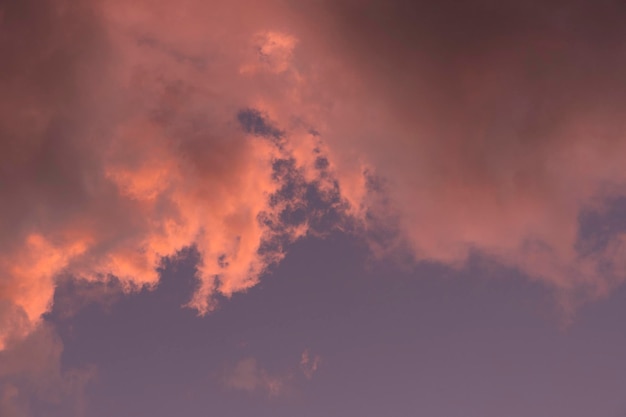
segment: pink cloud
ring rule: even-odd
[[[84,415],[85,397],[84,391],[89,382],[96,376],[95,368],[91,367],[80,369],[62,369],[60,363],[63,346],[59,337],[49,325],[43,324],[35,328],[25,337],[9,340],[4,348],[0,353],[0,410],[3,416],[18,417],[29,417],[35,413],[30,407],[34,399],[41,403],[51,405],[72,415],[80,416]]]
[[[241,3],[236,14],[229,8],[209,7],[203,2],[189,1],[172,12],[170,3],[106,1],[67,6],[51,0],[36,10],[26,5],[5,10],[3,31],[31,42],[26,50],[3,44],[2,55],[7,58],[0,81],[7,89],[1,100],[3,141],[2,183],[12,184],[2,190],[6,202],[1,216],[8,238],[2,240],[3,255],[0,259],[0,299],[7,303],[0,319],[6,321],[0,343],[16,332],[24,336],[38,325],[41,315],[50,309],[58,276],[72,276],[90,281],[105,281],[114,275],[127,291],[157,285],[160,259],[193,244],[203,257],[198,272],[199,287],[188,304],[203,315],[213,307],[213,296],[218,293],[227,296],[255,285],[261,272],[284,256],[283,244],[266,244],[278,236],[289,241],[306,234],[307,224],[271,228],[287,203],[271,201],[282,185],[275,177],[273,163],[296,155],[311,166],[315,146],[305,128],[286,123],[284,127],[301,143],[280,144],[262,132],[245,131],[235,117],[243,108],[259,109],[266,123],[284,124],[285,119],[277,118],[268,93],[289,84],[287,95],[296,94],[298,81],[290,63],[297,39],[278,30],[265,30],[244,13],[248,4]],[[42,28],[42,45],[19,28],[32,25]],[[297,161],[294,169],[303,170],[307,167]],[[307,168],[309,180],[317,175]]]
[[[412,5],[405,1],[263,2],[244,0],[215,4],[197,0],[127,2],[107,0],[69,4],[48,0],[40,6],[5,6],[2,30],[10,40],[1,44],[0,163],[1,226],[0,295],[1,342],[30,333],[50,306],[59,275],[74,276],[94,282],[116,276],[127,290],[158,285],[157,267],[162,258],[193,244],[203,256],[198,275],[199,288],[187,304],[203,314],[211,310],[216,293],[228,296],[254,286],[263,272],[285,255],[285,244],[307,233],[310,223],[289,224],[280,215],[286,209],[307,206],[300,195],[275,202],[288,176],[275,175],[275,161],[291,161],[302,181],[315,182],[321,194],[334,198],[370,231],[376,222],[394,230],[416,258],[461,267],[474,250],[560,290],[601,295],[624,280],[623,235],[614,236],[606,246],[590,254],[578,251],[581,212],[603,206],[605,199],[623,195],[626,182],[623,111],[626,99],[620,83],[626,63],[619,53],[623,30],[609,6],[573,7],[567,17],[548,4],[535,25],[539,4],[477,2],[472,10],[447,2]],[[236,117],[242,109],[255,109],[263,121],[260,126],[245,128]],[[606,22],[600,30],[587,22],[590,14]],[[322,155],[325,169],[316,167]],[[375,180],[385,185],[375,192]]]
[[[287,384],[291,378],[289,375],[274,375],[258,365],[256,359],[252,358],[245,358],[238,362],[224,377],[224,383],[227,388],[251,392],[263,392],[270,396],[276,396],[281,394],[285,389]]]
[[[324,109],[320,123],[344,197],[351,201],[355,214],[367,219],[365,227],[395,229],[397,240],[376,248],[385,256],[405,245],[417,261],[430,260],[461,268],[472,253],[479,253],[555,288],[566,300],[569,295],[601,296],[624,280],[622,233],[609,236],[610,243],[591,252],[580,250],[582,235],[580,221],[582,214],[599,209],[626,192],[626,129],[621,115],[626,107],[626,93],[620,80],[626,63],[622,55],[624,28],[615,18],[618,6],[606,3],[593,7],[579,1],[564,10],[556,4],[492,2],[408,2],[400,1],[329,2],[306,9],[312,18],[298,35],[303,48],[304,60],[316,58],[317,97],[327,97],[332,106]]]
[[[301,370],[307,379],[311,379],[316,372],[321,363],[321,357],[318,355],[311,354],[307,348],[301,355],[300,366]]]
[[[273,372],[265,368],[254,357],[248,357],[240,360],[233,366],[226,369],[222,376],[222,381],[225,387],[234,390],[245,391],[251,393],[261,393],[270,397],[288,396],[297,388],[298,378],[298,374],[303,375],[309,381],[317,371],[321,363],[321,356],[313,354],[307,349],[301,355],[299,364],[287,368],[280,372],[279,371]]]

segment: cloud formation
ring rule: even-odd
[[[265,393],[270,396],[274,396],[278,395],[283,391],[288,380],[289,376],[272,375],[266,370],[258,365],[256,359],[252,358],[245,358],[238,362],[224,377],[224,383],[227,388],[246,391],[251,393],[260,391]]]
[[[2,87],[0,131],[2,148],[0,180],[2,196],[0,278],[1,323],[0,350],[8,339],[34,332],[43,313],[49,311],[57,281],[65,277],[93,281],[119,280],[126,290],[157,284],[160,260],[192,245],[203,255],[198,274],[199,286],[188,305],[203,314],[211,309],[215,293],[227,296],[253,286],[266,267],[282,258],[285,244],[307,232],[307,222],[282,220],[285,210],[306,204],[295,200],[303,194],[279,192],[297,178],[310,184],[322,171],[312,166],[318,154],[317,139],[303,123],[283,123],[275,128],[271,106],[263,104],[264,90],[297,83],[289,66],[296,39],[280,32],[222,23],[206,24],[216,10],[200,2],[187,2],[198,9],[197,14],[177,9],[186,25],[172,19],[170,4],[157,2],[92,1],[77,3],[48,0],[41,2],[3,2],[0,83]]]
[[[586,213],[605,210],[626,192],[626,127],[621,116],[626,105],[626,91],[621,80],[626,65],[624,28],[616,17],[624,13],[623,4],[612,1],[588,2],[497,2],[477,0],[460,2],[366,1],[319,2],[308,11],[316,17],[309,27],[329,63],[323,84],[335,91],[322,133],[330,145],[344,195],[369,218],[397,231],[417,260],[430,260],[461,267],[472,253],[483,254],[567,294],[601,295],[624,280],[624,230],[611,230],[602,245],[591,245],[583,231]],[[366,180],[355,180],[354,171],[366,172]],[[341,78],[329,75],[339,66]]]
[[[300,363],[300,367],[303,373],[307,379],[311,379],[316,372],[321,363],[321,356],[313,354],[307,349],[302,353]]]
[[[312,354],[309,349],[305,349],[301,355],[299,366],[299,370],[294,366],[283,372],[271,372],[263,367],[254,357],[248,357],[240,360],[233,366],[225,371],[222,377],[222,381],[225,387],[234,390],[245,391],[249,393],[260,393],[273,397],[284,395],[292,391],[294,387],[299,373],[309,381],[317,371],[321,363],[321,357],[316,354]]]
[[[43,324],[22,339],[9,340],[4,350],[0,352],[0,415],[10,417],[28,417],[41,415],[54,416],[84,416],[85,398],[85,387],[96,375],[96,370],[92,367],[81,369],[64,369],[61,365],[61,357],[63,345],[59,337],[49,324]]]
[[[233,2],[96,0],[79,2],[1,1],[0,80],[0,229],[0,349],[10,339],[29,335],[50,306],[58,280],[71,277],[99,283],[115,276],[125,290],[157,285],[160,259],[193,244],[203,257],[198,269],[198,287],[187,305],[205,314],[213,307],[215,294],[229,295],[253,287],[267,267],[283,258],[287,244],[302,235],[345,221],[348,213],[371,232],[381,227],[408,245],[416,260],[434,260],[458,267],[477,251],[564,292],[600,295],[622,282],[626,274],[624,233],[613,233],[596,246],[586,243],[580,219],[625,194],[624,85],[624,30],[619,19],[624,7],[616,2],[492,2],[487,0],[430,2],[369,0]]]

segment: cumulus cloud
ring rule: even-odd
[[[346,223],[348,213],[371,232],[380,228],[406,243],[416,260],[433,260],[459,267],[474,252],[482,253],[565,292],[601,294],[624,280],[624,234],[614,233],[598,245],[586,245],[580,219],[624,194],[626,185],[624,125],[624,30],[619,19],[624,7],[614,1],[532,2],[370,0],[233,2],[96,0],[78,1],[0,1],[0,151],[0,250],[0,348],[12,337],[27,337],[50,306],[59,277],[77,277],[92,282],[104,282],[114,276],[125,291],[158,284],[158,262],[190,245],[201,254],[197,290],[187,304],[202,314],[212,310],[215,294],[230,295],[254,286],[263,272],[284,256],[286,244],[311,231],[321,234],[330,224]]]
[[[304,206],[302,187],[321,181],[322,168],[312,166],[321,151],[308,125],[280,116],[265,97],[297,95],[298,76],[290,65],[297,38],[252,22],[245,14],[247,3],[210,8],[203,2],[189,1],[174,11],[167,2],[88,1],[76,3],[48,0],[41,2],[3,2],[0,84],[2,88],[0,128],[2,153],[0,180],[3,205],[0,220],[3,232],[0,261],[0,320],[2,324],[0,347],[13,335],[24,337],[38,326],[41,316],[49,310],[59,277],[72,277],[93,282],[117,280],[125,290],[157,285],[159,261],[189,246],[195,246],[203,258],[197,272],[199,284],[188,305],[203,315],[212,308],[215,293],[227,296],[255,285],[261,272],[284,256],[284,244],[306,233],[308,219],[283,219]],[[323,194],[336,198],[331,182]]]

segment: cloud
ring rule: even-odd
[[[198,267],[198,287],[187,305],[204,314],[213,309],[216,295],[228,295],[254,287],[262,273],[284,256],[287,244],[308,233],[322,234],[331,226],[353,231],[357,220],[369,233],[389,240],[375,249],[385,252],[406,245],[415,258],[461,267],[473,252],[485,255],[565,293],[600,295],[624,281],[624,233],[612,233],[602,245],[586,245],[581,219],[625,194],[624,87],[623,26],[619,20],[621,6],[614,2],[495,2],[479,0],[463,2],[365,1],[256,2],[245,0],[210,5],[198,0],[176,2],[100,0],[77,2],[1,1],[0,86],[0,198],[0,250],[0,349],[13,337],[26,337],[50,308],[59,277],[75,277],[91,282],[106,282],[115,277],[124,291],[158,285],[160,260],[194,245],[203,259]]]
[[[170,6],[163,2],[88,1],[78,4],[49,0],[42,2],[2,2],[0,87],[6,92],[0,99],[1,196],[4,203],[0,215],[3,236],[0,240],[0,319],[3,323],[0,348],[16,333],[24,337],[38,326],[42,314],[50,310],[56,285],[62,277],[72,277],[94,283],[118,280],[125,291],[158,285],[160,260],[193,245],[203,257],[198,269],[198,289],[187,304],[202,314],[212,310],[216,293],[227,296],[255,285],[261,272],[284,256],[284,244],[308,232],[306,217],[284,221],[285,213],[307,205],[303,191],[286,195],[287,180],[315,189],[326,180],[326,195],[335,188],[311,162],[322,155],[308,126],[276,116],[276,109],[263,98],[272,90],[294,95],[298,80],[290,65],[297,39],[278,30],[267,31],[241,14],[233,16],[230,8],[207,6],[202,2],[187,1],[186,5],[197,11],[192,15],[181,11],[185,26],[171,20]],[[248,3],[242,2],[235,7],[243,12]]]
[[[28,413],[23,406],[16,404],[16,399],[19,393],[16,387],[10,384],[5,384],[0,390],[0,411],[3,416],[14,417],[28,417]]]
[[[488,257],[556,290],[564,308],[570,311],[581,301],[606,294],[626,279],[626,229],[610,222],[622,215],[626,184],[626,107],[623,5],[612,1],[470,1],[348,0],[304,2],[236,0],[227,2],[138,0],[90,0],[73,3],[57,0],[0,0],[0,299],[0,415],[36,415],[35,403],[42,401],[59,409],[80,412],[81,392],[93,373],[60,368],[61,341],[41,317],[51,309],[59,283],[77,282],[69,298],[57,297],[60,314],[73,314],[87,300],[115,300],[115,293],[158,285],[161,260],[193,245],[200,255],[196,289],[186,305],[205,315],[215,307],[216,299],[252,288],[269,268],[284,257],[289,243],[308,234],[323,236],[333,229],[355,232],[369,241],[375,254],[388,257],[406,249],[416,262],[428,260],[459,268],[474,254]],[[273,374],[249,357],[237,363],[223,379],[230,389],[277,395],[286,392],[297,370]],[[300,372],[310,379],[321,364],[320,358],[306,350],[300,358]]]
[[[316,372],[321,363],[321,358],[319,355],[315,355],[311,354],[307,348],[301,355],[300,366],[301,370],[307,379],[311,379]]]
[[[251,393],[260,393],[273,397],[285,395],[293,391],[297,383],[297,377],[300,373],[309,381],[317,371],[321,363],[321,357],[310,353],[308,348],[302,354],[298,366],[293,366],[282,372],[271,372],[260,365],[256,358],[250,357],[242,359],[223,373],[222,380],[225,387],[234,390],[245,391]]]
[[[245,358],[238,362],[225,376],[223,381],[227,388],[251,392],[263,392],[271,396],[279,395],[285,388],[286,384],[290,378],[289,376],[282,376],[270,374],[269,372],[258,365],[256,359],[252,358]]]
[[[379,226],[396,231],[396,244],[383,245],[394,252],[404,242],[417,261],[430,260],[461,268],[473,253],[490,257],[562,292],[592,297],[604,294],[625,279],[623,233],[615,230],[607,244],[588,252],[583,231],[585,213],[604,210],[626,192],[626,139],[622,115],[626,105],[626,91],[619,79],[626,68],[623,52],[625,30],[616,17],[624,8],[616,2],[494,2],[477,0],[464,2],[348,1],[307,3],[311,22],[299,36],[301,44],[313,43],[318,62],[319,96],[328,97],[333,107],[326,110],[322,135],[329,145],[331,159],[344,195],[371,229]]]
[[[0,198],[4,202],[0,211],[0,228],[4,231],[0,241],[0,301],[3,306],[0,320],[7,324],[2,327],[24,334],[31,330],[41,314],[47,310],[54,290],[53,276],[63,268],[69,259],[85,249],[84,236],[66,225],[80,210],[89,205],[88,187],[93,175],[93,152],[97,152],[97,146],[90,147],[92,140],[78,141],[83,136],[89,137],[85,108],[98,109],[96,103],[79,91],[94,77],[98,77],[97,65],[100,58],[93,55],[92,50],[107,52],[98,21],[89,5],[83,3],[57,9],[57,4],[49,1],[38,2],[26,1],[17,3],[2,1],[0,5],[2,16],[0,52],[0,87],[4,92],[0,100]],[[0,348],[4,346],[5,333],[0,339]],[[97,83],[92,93],[98,94]],[[75,38],[82,42],[71,42]]]
[[[4,350],[0,352],[0,409],[2,416],[13,417],[27,417],[41,415],[41,408],[45,409],[45,415],[54,416],[83,416],[86,402],[85,391],[86,386],[95,376],[95,368],[91,367],[80,369],[65,369],[61,366],[62,342],[51,326],[46,323],[42,323],[24,338],[9,340]]]

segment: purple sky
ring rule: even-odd
[[[184,0],[0,0],[0,417],[256,417],[411,416],[440,417],[625,417],[626,409],[626,235],[626,37],[624,4],[613,0],[581,1],[238,0],[222,1]]]
[[[66,320],[51,316],[65,342],[64,367],[78,367],[98,363],[98,377],[89,385],[87,416],[207,416],[308,416],[385,415],[472,416],[621,416],[626,410],[626,362],[624,358],[626,331],[619,318],[623,316],[626,293],[618,290],[610,299],[584,308],[568,328],[562,329],[548,293],[539,285],[530,283],[509,270],[487,278],[483,269],[473,266],[460,273],[425,264],[405,273],[384,262],[370,269],[362,245],[344,236],[334,235],[325,240],[307,239],[295,245],[281,265],[257,287],[224,303],[223,307],[202,320],[179,308],[192,284],[193,269],[183,261],[176,272],[166,269],[161,288],[128,297],[114,304],[109,313],[94,305]],[[254,357],[258,366],[278,375],[296,372],[284,394],[272,396],[261,388],[254,391],[227,389],[219,379],[241,360]],[[301,352],[306,349],[322,357],[319,369],[309,381],[297,371]]]

